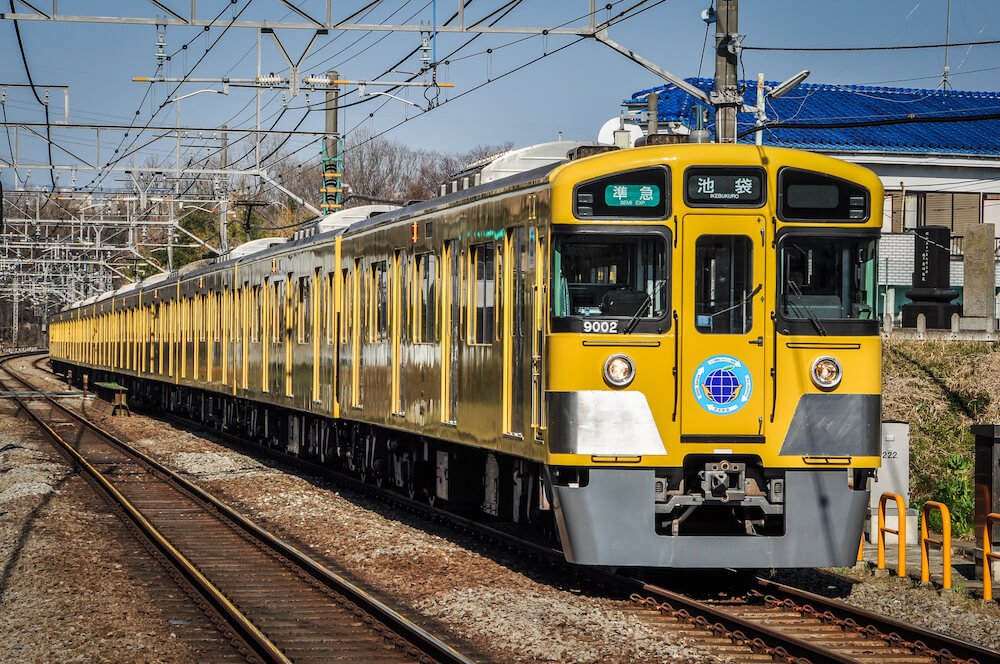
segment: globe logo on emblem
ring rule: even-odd
[[[714,402],[720,404],[728,403],[737,398],[742,387],[742,385],[732,370],[733,366],[727,366],[722,368],[713,370],[705,379],[703,386],[706,396]]]
[[[736,412],[746,405],[752,392],[752,377],[746,365],[735,357],[719,355],[706,359],[698,366],[693,378],[692,390],[699,405],[710,413],[724,415]]]

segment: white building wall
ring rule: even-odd
[[[910,286],[912,282],[912,276],[914,261],[914,233],[888,233],[881,236],[879,244],[879,284],[893,286]],[[964,264],[962,258],[953,258],[950,263],[950,287],[964,287]],[[1000,260],[996,265],[996,284],[1000,287]]]

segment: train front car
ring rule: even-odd
[[[682,145],[624,150],[568,164],[553,174],[549,284],[550,314],[546,371],[547,473],[559,531],[567,558],[575,563],[620,566],[780,568],[852,564],[855,558],[869,494],[868,480],[879,464],[880,388],[880,342],[875,311],[877,246],[883,188],[875,175],[864,168],[810,153],[752,146]]]

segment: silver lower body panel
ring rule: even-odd
[[[551,486],[554,510],[565,554],[570,562],[586,565],[695,568],[785,568],[853,565],[856,560],[869,492],[849,489],[846,470],[788,470],[785,475],[785,533],[780,536],[747,536],[658,535],[655,529],[653,469],[590,468],[588,485],[583,487]]]

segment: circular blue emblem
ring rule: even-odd
[[[703,408],[709,412],[722,415],[738,412],[749,400],[753,388],[751,375],[745,364],[732,356],[718,355],[704,360],[695,371],[692,387],[696,401]]]

